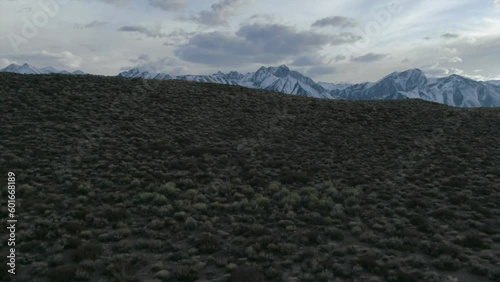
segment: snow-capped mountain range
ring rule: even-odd
[[[261,67],[255,72],[244,74],[234,71],[227,73],[219,72],[212,75],[187,75],[173,76],[162,73],[153,73],[136,68],[120,73],[119,76],[128,77],[140,77],[150,79],[174,79],[204,82],[208,82],[243,86],[253,88],[269,90],[290,94],[297,95],[320,98],[332,98],[327,90],[309,78],[296,71],[290,70],[285,64],[278,67]]]
[[[193,75],[171,76],[167,74],[146,72],[139,69],[133,69],[118,74],[124,77],[138,77],[154,79],[176,79],[237,85],[286,93],[295,95],[322,98],[362,100],[375,100],[396,99],[417,98],[459,107],[500,107],[500,85],[499,81],[480,82],[456,75],[440,78],[428,78],[420,69],[412,69],[401,72],[395,72],[374,83],[346,84],[338,84],[322,82],[317,83],[296,71],[290,70],[285,64],[278,67],[262,67],[255,72],[244,75],[234,71],[227,74],[221,72],[211,75]]]
[[[369,83],[358,84],[350,86],[342,90],[331,90],[332,98],[343,99],[368,100],[376,100],[417,98],[449,105],[461,107],[500,107],[500,87],[490,83],[477,81],[457,75],[439,78],[427,78],[422,71],[418,69],[411,69],[406,71],[392,73],[373,84]]]
[[[420,69],[412,69],[400,72],[394,72],[374,83],[369,82],[356,84],[339,84],[323,82],[315,82],[310,78],[290,69],[285,64],[277,67],[261,67],[257,71],[244,74],[234,71],[227,73],[220,72],[210,75],[184,75],[172,76],[171,74],[151,72],[137,68],[122,72],[118,76],[133,78],[156,79],[166,80],[173,79],[234,85],[238,85],[252,88],[270,90],[295,95],[320,98],[358,100],[380,100],[416,98],[459,107],[500,107],[500,81],[477,81],[457,75],[439,78],[429,78]],[[80,71],[73,72],[61,71],[51,67],[37,68],[27,64],[17,65],[12,64],[0,71],[30,74],[64,73],[69,74],[85,74]]]
[[[78,70],[71,72],[64,70],[59,70],[51,66],[40,68],[35,67],[26,63],[22,65],[12,64],[2,69],[0,69],[0,72],[8,72],[24,74],[48,74],[52,73],[71,74],[75,74],[77,75],[86,74],[80,70]]]

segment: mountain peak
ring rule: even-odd
[[[278,68],[278,70],[289,70],[289,67],[287,65],[283,64],[284,65],[280,65]]]
[[[280,65],[279,67],[275,68],[273,68],[273,74],[278,77],[284,77],[290,74],[290,69],[285,65]]]

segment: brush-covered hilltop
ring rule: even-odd
[[[500,281],[500,166],[500,109],[483,108],[471,109],[457,108],[416,99],[365,101],[318,99],[229,85],[172,80],[51,74],[27,75],[0,73],[0,94],[1,174],[15,173],[18,223],[16,249],[18,268],[17,281],[364,281],[479,281]],[[404,85],[419,84],[419,79],[408,79]],[[7,189],[1,189],[1,198],[7,199]],[[1,274],[5,275],[7,266],[3,262]],[[7,215],[6,205],[1,205],[1,212]],[[1,253],[8,253],[5,244]]]

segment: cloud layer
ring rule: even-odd
[[[254,71],[262,65],[287,64],[317,80],[336,82],[376,81],[385,74],[410,68],[421,68],[431,75],[459,74],[480,79],[500,78],[498,66],[500,45],[500,0],[422,1],[400,0],[397,9],[389,3],[365,0],[341,1],[315,0],[308,3],[305,10],[303,1],[291,0],[258,1],[248,0],[77,0],[48,9],[38,2],[0,0],[0,9],[10,13],[3,13],[0,28],[5,44],[0,45],[0,68],[14,62],[20,63],[27,62],[41,66],[51,65],[58,68],[69,70],[79,68],[91,73],[113,75],[124,69],[136,66],[151,70],[203,74],[234,70],[242,72]]]

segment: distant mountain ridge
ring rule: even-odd
[[[290,69],[285,64],[277,67],[260,67],[257,71],[244,74],[234,71],[227,73],[220,72],[210,75],[179,75],[175,76],[165,73],[152,72],[138,68],[134,68],[120,73],[119,76],[131,78],[157,79],[166,80],[172,79],[233,85],[238,85],[251,88],[269,90],[289,94],[309,97],[335,99],[360,100],[382,100],[415,98],[460,107],[500,107],[500,81],[477,81],[457,75],[439,78],[428,78],[421,69],[411,69],[400,72],[394,72],[373,83],[369,82],[356,84],[316,82],[300,73]],[[79,70],[71,73],[65,71],[60,71],[52,67],[36,68],[28,64],[18,65],[12,64],[0,71],[28,74],[43,74],[52,73],[75,74],[85,74]]]
[[[120,73],[119,76],[128,77],[139,77],[149,79],[175,79],[202,82],[208,82],[232,85],[238,85],[253,88],[275,91],[289,94],[312,97],[323,98],[332,98],[326,89],[319,84],[315,83],[312,79],[303,75],[296,71],[290,70],[285,64],[278,67],[261,67],[256,72],[244,74],[234,71],[227,73],[220,72],[210,75],[185,75],[173,76],[163,73],[153,73],[136,68]]]
[[[151,73],[138,69],[134,69],[118,74],[124,77],[137,77],[157,79],[176,79],[237,85],[260,89],[270,90],[284,93],[303,96],[321,98],[359,100],[380,100],[417,98],[459,107],[500,107],[500,83],[497,81],[481,82],[456,75],[440,78],[427,78],[421,69],[412,69],[401,72],[393,72],[375,83],[343,84],[338,84],[322,82],[316,83],[310,78],[290,69],[285,64],[278,67],[261,67],[256,72],[248,73],[244,75],[233,71],[227,74],[221,72],[211,75],[190,75],[172,76],[162,73]]]
[[[439,78],[427,78],[421,70],[417,69],[411,69],[406,71],[393,73],[372,84],[366,83],[353,85],[341,90],[333,90],[329,93],[335,98],[340,99],[369,100],[378,100],[397,99],[416,98],[459,107],[500,107],[500,87],[488,82],[481,82],[457,75]]]
[[[69,74],[73,74],[78,75],[85,74],[82,70],[78,70],[71,72],[64,70],[59,70],[51,66],[40,68],[35,67],[26,63],[22,64],[24,65],[11,64],[8,66],[2,69],[0,69],[0,72],[8,72],[24,74],[47,74],[54,73]]]

